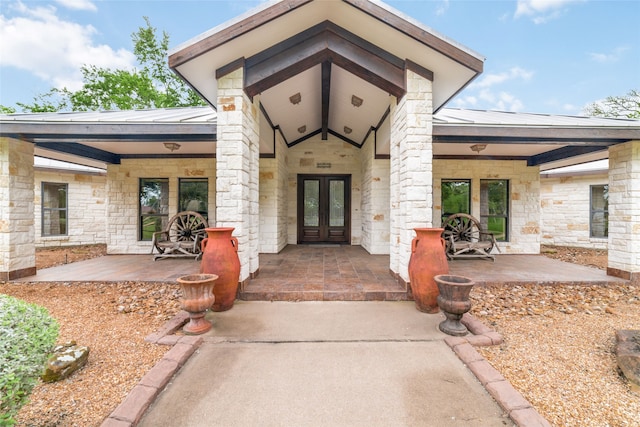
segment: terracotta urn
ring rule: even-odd
[[[439,289],[439,295],[436,300],[438,304],[447,319],[439,324],[439,329],[444,333],[455,336],[465,336],[468,332],[467,328],[459,321],[463,315],[471,309],[471,302],[469,296],[474,283],[471,279],[463,276],[449,275],[439,275],[434,278]]]
[[[210,322],[204,318],[206,311],[211,307],[215,300],[214,287],[218,276],[214,274],[194,274],[176,278],[182,290],[183,297],[180,301],[182,309],[188,312],[190,320],[183,328],[184,333],[192,335],[205,333],[210,330],[212,326]]]
[[[437,300],[439,290],[433,278],[437,275],[449,273],[449,268],[445,252],[445,241],[441,237],[443,228],[414,228],[416,236],[412,241],[411,255],[408,268],[409,268],[410,284],[413,297],[418,310],[427,313],[437,313],[439,310]]]
[[[233,227],[219,227],[215,228],[206,228],[207,237],[201,242],[202,256],[200,272],[214,274],[218,276],[214,290],[215,296],[215,301],[210,310],[217,312],[229,310],[233,307],[237,292],[240,272],[240,263],[238,255],[238,239],[232,236]]]

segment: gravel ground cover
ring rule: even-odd
[[[505,339],[503,345],[478,349],[483,356],[511,382],[539,412],[555,426],[640,426],[640,395],[631,392],[628,382],[618,372],[613,351],[615,329],[640,329],[640,287],[628,285],[603,287],[539,286],[522,286],[511,288],[474,288],[472,314],[501,333]],[[61,325],[60,342],[73,340],[92,349],[86,367],[71,377],[58,383],[37,385],[28,404],[23,407],[18,418],[18,426],[98,426],[124,398],[139,380],[162,356],[168,347],[144,343],[144,337],[161,326],[179,310],[179,288],[174,284],[125,282],[64,284],[43,283],[21,284],[0,284],[0,292],[46,307]],[[104,247],[37,250],[37,268],[103,255]],[[606,251],[543,247],[543,253],[548,256],[601,268],[606,267]]]

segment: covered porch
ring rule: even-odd
[[[260,268],[257,276],[241,284],[238,297],[243,300],[262,301],[381,301],[406,300],[411,298],[405,285],[389,272],[389,255],[370,255],[361,246],[339,245],[289,245],[278,254],[260,254]],[[561,284],[582,285],[605,285],[609,283],[621,283],[625,280],[606,275],[605,271],[551,259],[541,255],[497,255],[495,262],[478,259],[449,261],[450,273],[471,278],[479,285],[491,285],[514,286],[526,284],[551,285]],[[16,280],[14,282],[112,282],[127,281],[150,282],[175,282],[177,277],[199,272],[200,263],[191,259],[170,259],[154,261],[152,255],[109,255],[89,260],[41,270],[35,275]]]

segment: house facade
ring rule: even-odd
[[[0,220],[0,274],[12,278],[35,273],[33,210],[33,155],[42,155],[106,167],[106,240],[109,253],[149,253],[149,233],[193,201],[206,213],[210,225],[234,227],[239,243],[242,282],[259,273],[258,253],[277,253],[287,245],[324,243],[360,245],[371,254],[390,254],[390,272],[406,283],[414,227],[438,227],[445,212],[466,210],[498,235],[501,253],[539,253],[542,231],[540,187],[540,169],[609,157],[609,274],[636,280],[640,274],[640,122],[634,121],[446,109],[444,105],[483,71],[483,57],[377,1],[284,1],[267,3],[174,49],[168,62],[212,107],[151,111],[1,116],[0,125],[2,216]]]

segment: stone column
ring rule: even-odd
[[[216,171],[216,223],[218,227],[235,227],[234,235],[239,241],[239,255],[241,266],[240,281],[244,282],[258,270],[259,185],[259,111],[256,97],[252,103],[243,90],[243,69],[238,69],[218,79]]]
[[[408,69],[406,73],[407,85],[407,94],[397,102],[391,101],[391,184],[391,215],[390,270],[404,281],[409,283],[408,266],[411,251],[411,242],[415,234],[413,227],[432,227],[433,192],[432,183],[432,82]]]
[[[11,280],[36,274],[34,220],[34,147],[32,143],[10,138],[0,137],[0,281]]]
[[[608,263],[607,274],[640,283],[640,141],[632,141],[622,144],[615,145],[609,148],[609,201],[608,210],[609,214],[608,245]]]

